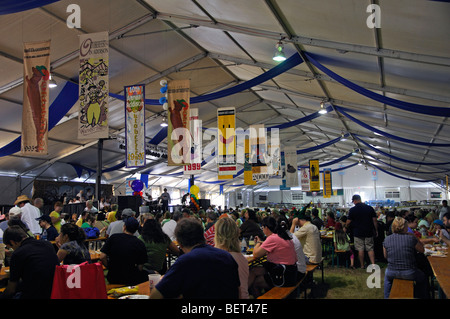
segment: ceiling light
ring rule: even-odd
[[[51,74],[50,73],[49,82],[49,88],[53,88],[57,87],[57,84],[55,80],[53,79]]]
[[[357,155],[358,154],[358,150],[357,149],[353,149],[352,151],[352,155]]]
[[[164,115],[161,123],[160,126],[165,127],[169,126],[168,125],[167,120],[165,116]]]
[[[273,57],[273,60],[278,62],[285,61],[286,59],[286,57],[284,53],[284,49],[283,45],[281,41],[279,41],[276,45],[276,49],[275,53]]]
[[[327,112],[327,111],[324,107],[324,102],[321,102],[320,107],[321,105],[321,108],[319,112],[321,114],[326,114]]]

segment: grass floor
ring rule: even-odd
[[[369,288],[367,282],[369,279],[369,284],[374,284],[376,280],[373,280],[372,272],[367,272],[366,269],[354,269],[342,267],[333,267],[330,265],[325,264],[324,269],[324,284],[322,284],[321,271],[316,269],[313,276],[317,285],[311,290],[307,290],[311,298],[318,299],[383,299],[384,297],[383,291],[384,283],[384,272],[386,268],[385,264],[377,264],[380,266],[379,287]]]

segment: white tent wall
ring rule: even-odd
[[[351,198],[354,194],[359,194],[363,201],[385,201],[388,199],[395,202],[410,201],[418,201],[437,200],[449,198],[444,189],[440,188],[431,183],[415,182],[395,177],[378,170],[367,169],[362,165],[357,165],[346,170],[332,173],[332,184],[333,190],[343,189],[343,195],[338,195],[327,198],[320,196],[307,196],[306,192],[302,192],[301,187],[295,187],[290,190],[280,190],[276,187],[264,187],[253,190],[249,189],[235,189],[226,193],[226,202],[229,207],[233,207],[238,206],[242,203],[244,207],[262,207],[275,204],[296,205],[306,203],[311,201],[315,203],[332,203],[342,207],[352,207]],[[441,198],[436,198],[432,197],[432,193],[440,193]],[[339,168],[337,167],[330,167],[333,169]],[[295,194],[301,194],[296,197]]]

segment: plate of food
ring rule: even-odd
[[[149,296],[148,295],[144,295],[135,294],[131,295],[126,295],[119,298],[120,299],[149,299]]]

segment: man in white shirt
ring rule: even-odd
[[[31,200],[25,195],[20,195],[17,199],[14,204],[21,208],[22,213],[21,216],[21,220],[26,224],[30,231],[34,234],[41,234],[41,228],[38,221],[36,219],[41,216],[40,210],[36,207],[30,204]]]
[[[180,212],[177,212],[173,213],[172,219],[164,224],[162,228],[163,232],[167,234],[172,241],[176,240],[176,238],[174,232],[177,225],[177,222],[182,219],[182,215]]]

